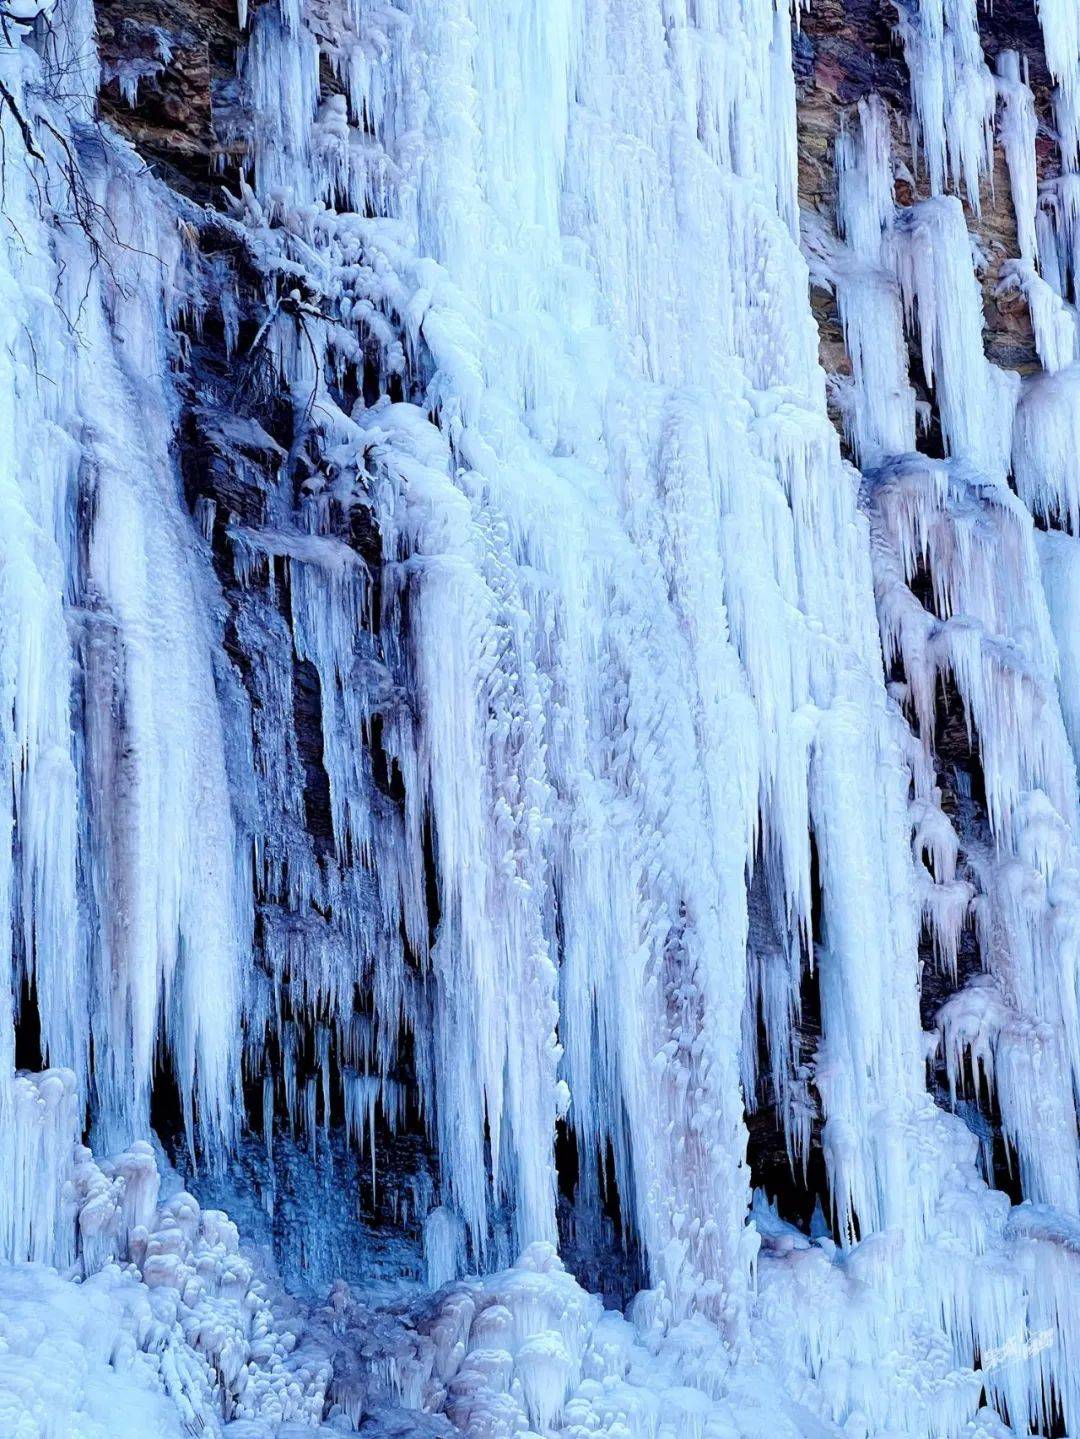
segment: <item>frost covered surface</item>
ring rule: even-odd
[[[97,78],[90,3],[10,8],[0,44],[7,228],[0,246],[0,747],[11,782],[0,860],[0,1420],[15,1436],[215,1433],[266,1439],[313,1431],[534,1433],[996,1436],[1079,1428],[1080,833],[1074,374],[1080,199],[1068,141],[1077,47],[1056,7],[1039,8],[1062,113],[1063,174],[1038,193],[1032,98],[1015,55],[990,74],[968,0],[905,4],[899,17],[929,195],[897,209],[890,114],[870,96],[837,141],[837,235],[806,227],[814,276],[834,287],[853,374],[836,393],[856,472],[831,425],[798,231],[789,15],[766,1],[284,0],[251,7],[238,74],[249,157],[217,213],[178,199],[93,115]],[[1022,381],[989,363],[962,192],[976,211],[998,138],[1007,161],[1020,249],[1001,281],[1027,298],[1044,372]],[[814,1209],[798,1225],[752,1183],[747,1127],[765,1116]],[[346,1183],[391,1236],[377,1294],[364,1245],[329,1244]],[[644,1284],[624,1316],[586,1292],[558,1248]],[[355,1272],[290,1301],[262,1232],[300,1244],[289,1282],[339,1259]],[[150,1135],[172,1102],[177,1163],[248,1221],[248,1247],[223,1212],[192,1197]],[[42,1071],[14,1070],[34,1009]],[[126,99],[155,76],[122,72]],[[281,1215],[309,1200],[309,1230]]]

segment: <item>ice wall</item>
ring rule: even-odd
[[[241,954],[249,949],[250,902],[235,882],[243,861],[234,833],[213,667],[209,580],[177,491],[172,445],[176,408],[169,380],[172,322],[179,306],[183,257],[177,216],[123,143],[68,129],[78,93],[65,87],[63,104],[49,99],[56,50],[93,48],[89,9],[62,11],[38,61],[17,28],[2,53],[11,99],[3,108],[4,137],[14,157],[5,190],[5,325],[5,549],[5,758],[15,789],[5,852],[13,973],[6,994],[32,987],[40,1010],[42,1059],[73,1070],[81,1092],[93,1096],[96,1123],[116,1141],[146,1127],[155,1051],[162,1038],[173,1057],[189,1120],[196,1098],[213,1133],[229,1134],[233,1112]],[[22,126],[42,132],[29,154]]]
[[[755,1075],[757,1053],[739,1055],[744,1004],[768,1009],[768,1047],[793,1151],[804,1141],[789,1037],[812,928],[811,832],[820,865],[825,1145],[840,1226],[891,1224],[901,1190],[891,1132],[920,1100],[922,1059],[914,995],[915,934],[898,729],[882,684],[864,523],[856,511],[857,483],[826,420],[802,262],[790,235],[794,177],[789,146],[760,177],[761,136],[791,126],[787,28],[772,13],[660,15],[621,7],[537,18],[527,5],[492,18],[438,6],[365,15],[332,56],[349,89],[318,112],[299,90],[297,113],[255,123],[257,188],[240,202],[249,226],[288,204],[284,243],[293,261],[313,246],[323,265],[306,327],[332,355],[347,348],[335,316],[391,315],[423,360],[423,402],[339,410],[282,315],[282,362],[334,472],[327,492],[374,488],[385,562],[380,628],[404,635],[402,662],[415,705],[386,732],[404,781],[408,848],[433,829],[441,920],[430,956],[432,1033],[423,1033],[444,1184],[482,1251],[491,1200],[513,1199],[517,1240],[554,1236],[553,1128],[566,1103],[585,1171],[611,1149],[622,1194],[656,1277],[737,1320],[748,1275],[741,1071]],[[311,33],[270,9],[257,13],[246,75],[256,111],[312,53]],[[761,870],[780,935],[779,951],[748,960],[747,875]],[[860,956],[874,913],[890,914],[883,971],[868,978]],[[374,219],[312,205],[312,195],[385,211]],[[279,181],[302,150],[309,163],[286,197]],[[346,114],[373,118],[374,137],[349,132]],[[515,57],[504,85],[486,85],[506,53]],[[879,810],[861,810],[859,790],[883,795]],[[863,882],[841,882],[853,862]]]
[[[897,21],[912,85],[914,204],[894,198],[894,116],[871,95],[836,140],[837,216],[805,227],[814,280],[832,286],[853,373],[827,387],[799,241],[790,16],[765,0],[269,1],[244,13],[238,85],[248,158],[213,212],[179,199],[95,115],[94,7],[63,1],[2,12],[0,116],[6,159],[2,269],[0,744],[13,781],[0,852],[0,1258],[53,1264],[81,1288],[23,1268],[0,1271],[0,1315],[50,1314],[89,1386],[59,1420],[12,1388],[14,1419],[93,1435],[114,1389],[136,1425],[230,1427],[238,1439],[331,1419],[338,1433],[400,1409],[485,1435],[573,1428],[728,1432],[751,1412],[776,1433],[996,1435],[1080,1424],[1077,1288],[1078,894],[1072,439],[1076,210],[1068,17],[1040,10],[1058,94],[1062,173],[1038,191],[1034,104],[1016,56],[986,65],[973,3],[903,5]],[[180,1192],[161,1199],[148,1136],[173,1099],[190,1164],[223,1166],[258,1134],[269,1172],[284,1145],[332,1167],[334,1128],[372,1164],[384,1135],[425,1136],[433,1155],[393,1218],[423,1235],[426,1282],[450,1288],[375,1318],[343,1289],[292,1325],[220,1216]],[[1044,373],[1021,381],[988,361],[968,220],[983,202],[997,139],[1007,161],[1018,247],[1001,285],[1026,297]],[[573,1225],[602,1245],[620,1230],[648,1281],[627,1319],[603,1313],[556,1259],[574,1170]],[[752,1187],[747,1130],[771,1123],[814,1215],[805,1232]],[[24,1376],[47,1368],[49,1349],[15,1339]],[[14,1070],[37,1020],[42,1074]],[[92,1305],[109,1316],[99,1350],[84,1336]],[[861,474],[842,454],[829,396]]]

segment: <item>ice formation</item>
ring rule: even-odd
[[[887,99],[865,95],[835,140],[836,215],[799,216],[791,15],[771,0],[280,0],[243,5],[220,203],[205,207],[171,189],[96,108],[106,80],[131,107],[172,61],[169,36],[101,78],[92,0],[0,0],[0,751],[8,775],[0,844],[0,1434],[35,1439],[201,1435],[287,1439],[312,1431],[484,1436],[965,1436],[1080,1433],[1080,712],[1077,274],[1080,270],[1080,24],[1066,0],[1038,6],[1056,104],[1058,171],[1039,179],[1036,102],[1017,52],[986,63],[974,0],[903,0],[895,19],[912,86],[911,167]],[[995,292],[1028,308],[1038,366],[1022,378],[986,357],[980,256],[967,229],[991,197],[996,146],[1006,165],[1016,240]],[[809,284],[833,293],[851,374],[825,380]],[[783,1157],[762,1174],[761,1133]]]

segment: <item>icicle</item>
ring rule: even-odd
[[[973,272],[971,245],[959,200],[945,196],[925,201],[900,212],[892,243],[909,327],[918,331],[926,380],[934,389],[940,411],[943,437],[950,453],[968,460],[990,478],[1003,480],[1008,472],[1011,427],[1020,378],[987,362],[982,347],[982,296]]]
[[[1077,469],[1077,457],[1080,452],[1080,414],[1077,407],[1080,396],[1080,364],[1070,364],[1054,373],[1033,376],[1025,381],[1017,411],[1013,441],[1013,469],[1019,494],[1034,514],[1066,527],[1074,534],[1080,533],[1080,476]]]
[[[1052,531],[1038,536],[1037,541],[1044,589],[1059,656],[1059,694],[1066,728],[1075,759],[1080,766],[1080,638],[1073,622],[1080,600],[1080,542],[1072,536]]]
[[[845,420],[857,458],[866,465],[915,448],[915,397],[908,380],[899,288],[886,263],[886,238],[893,225],[892,162],[888,113],[878,96],[860,103],[858,140],[843,131],[835,143],[838,184],[837,224],[854,258],[838,257],[831,267],[854,374],[854,393],[843,401]]]
[[[998,124],[998,135],[1005,152],[1008,169],[1021,258],[1033,264],[1038,258],[1035,220],[1038,182],[1035,147],[1037,124],[1032,93],[1021,76],[1019,54],[1006,49],[998,54],[996,86],[1001,108]]]
[[[1043,367],[1050,374],[1070,366],[1077,357],[1080,340],[1076,310],[1025,260],[1008,260],[1001,266],[995,296],[1007,295],[1016,290],[1026,299],[1034,332],[1036,350]]]
[[[1066,170],[1075,170],[1080,153],[1080,133],[1077,129],[1077,103],[1080,98],[1080,20],[1073,6],[1060,0],[1039,0],[1036,6],[1043,35],[1048,69],[1059,87],[1054,103],[1060,138],[1062,163]]]
[[[981,212],[980,181],[992,171],[992,127],[995,105],[994,81],[984,62],[977,21],[976,0],[896,0],[899,27],[911,80],[913,118],[917,123],[918,144],[925,156],[932,194],[938,195],[950,184],[964,187],[969,203],[977,215]]]

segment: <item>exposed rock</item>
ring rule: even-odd
[[[234,164],[242,151],[241,137],[229,128],[235,122],[237,93],[236,59],[241,37],[237,24],[235,0],[102,0],[97,6],[99,45],[103,69],[102,111],[176,189],[201,199],[213,197],[217,168]]]
[[[894,152],[903,162],[904,172],[897,177],[896,202],[905,206],[928,194],[926,179],[912,153],[908,122],[909,79],[901,45],[895,33],[896,6],[876,0],[818,0],[800,15],[793,46],[798,97],[799,196],[802,207],[832,220],[836,197],[832,146],[842,126],[853,118],[858,101],[875,91],[886,101],[893,118]],[[1008,174],[1000,147],[996,147],[992,183],[984,185],[981,216],[964,203],[970,228],[987,262],[980,277],[984,294],[987,355],[996,365],[1028,374],[1038,368],[1028,308],[1022,298],[995,296],[1003,261],[1019,254]],[[1036,11],[1027,0],[1006,0],[980,12],[980,30],[988,65],[993,69],[998,52],[1016,48],[1028,63],[1040,128],[1038,151],[1040,180],[1056,173],[1056,154],[1051,139],[1050,81]],[[821,360],[828,373],[845,374],[851,372],[832,296],[814,292],[813,305],[821,333]]]

